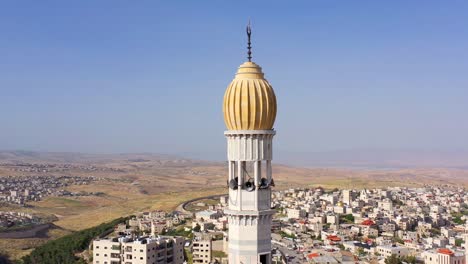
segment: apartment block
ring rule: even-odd
[[[117,237],[119,238],[102,239],[93,241],[93,263],[96,264],[182,264],[184,261],[184,243],[185,239],[181,237],[141,237],[137,238],[127,237]]]
[[[212,258],[212,239],[208,236],[203,236],[201,237],[195,237],[194,241],[193,242],[192,253],[193,259],[193,263],[210,263]]]

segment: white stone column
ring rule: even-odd
[[[267,160],[266,163],[266,170],[267,178],[268,182],[270,182],[272,178],[271,160]]]
[[[233,163],[232,161],[228,161],[228,177],[229,175],[228,181],[228,185],[229,183],[233,178],[232,163]]]
[[[255,192],[255,207],[257,211],[259,207],[258,204],[259,201],[258,197],[258,193],[260,181],[259,174],[260,176],[259,164],[261,164],[261,161],[254,161],[253,165],[254,167],[254,174]]]
[[[244,172],[243,170],[242,161],[238,161],[237,164],[238,165],[237,167],[238,185],[238,193],[239,209],[242,210],[242,195],[243,177]]]

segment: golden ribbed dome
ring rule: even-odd
[[[224,96],[223,110],[225,123],[228,130],[271,130],[275,122],[277,107],[275,94],[272,87],[265,78],[260,66],[252,62],[246,62],[240,66],[234,79],[228,87]]]

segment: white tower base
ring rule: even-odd
[[[229,174],[229,182],[237,182],[236,188],[229,188],[229,209],[224,211],[228,215],[229,229],[229,264],[271,264],[271,227],[272,217],[275,211],[271,209],[271,188],[270,184],[272,181],[271,169],[272,151],[272,139],[275,134],[275,130],[249,130],[245,131],[226,131],[225,134],[227,138],[228,146]],[[254,184],[253,188],[247,188],[246,183]],[[261,186],[262,178],[264,178],[263,182],[269,184]]]

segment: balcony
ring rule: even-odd
[[[121,247],[120,249],[120,246],[117,245],[113,245],[111,248],[111,250],[116,250],[120,251]]]

